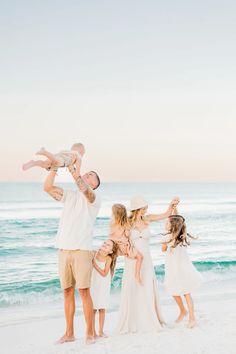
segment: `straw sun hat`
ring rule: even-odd
[[[140,209],[148,206],[148,202],[141,196],[135,196],[131,198],[130,203],[130,211],[132,211]]]

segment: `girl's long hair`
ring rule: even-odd
[[[185,220],[183,216],[179,215],[172,215],[168,217],[171,225],[171,228],[168,234],[171,234],[171,239],[172,240],[168,241],[172,243],[172,248],[174,248],[178,246],[178,245],[186,247],[186,246],[190,245],[190,243],[187,238],[196,239],[196,237],[194,237],[188,233],[187,234],[187,230]]]
[[[128,219],[126,207],[124,205],[120,204],[117,203],[112,206],[112,210],[114,221],[112,222],[114,226],[114,224],[122,227],[126,227],[128,224]]]
[[[110,240],[113,244],[113,248],[112,251],[114,251],[110,254],[108,255],[111,257],[112,261],[110,267],[111,278],[112,277],[113,277],[115,270],[117,258],[118,250],[118,246],[114,241],[110,239]]]

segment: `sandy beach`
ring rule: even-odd
[[[2,243],[0,262],[1,275],[0,280],[0,354],[65,354],[69,353],[126,354],[138,353],[151,354],[236,354],[236,301],[236,257],[235,253],[236,245],[235,237],[236,187],[232,188],[224,184],[214,186],[209,194],[209,184],[197,185],[187,184],[169,185],[157,184],[154,191],[149,189],[149,185],[139,185],[139,189],[146,195],[152,206],[160,205],[159,210],[163,210],[168,202],[166,195],[175,195],[177,189],[185,201],[182,207],[183,213],[189,220],[192,234],[200,237],[196,242],[192,242],[189,253],[196,267],[203,277],[203,285],[193,297],[195,304],[198,326],[192,330],[187,329],[187,320],[178,326],[172,326],[178,314],[176,304],[166,293],[163,286],[164,274],[164,256],[161,252],[159,241],[163,227],[162,223],[157,223],[151,228],[152,236],[150,247],[156,276],[158,280],[162,311],[168,326],[160,332],[126,335],[114,335],[120,298],[122,271],[124,266],[122,256],[118,259],[116,272],[112,282],[111,301],[105,324],[105,331],[110,338],[100,340],[90,346],[84,345],[85,326],[80,302],[77,296],[77,309],[75,321],[75,330],[76,342],[56,346],[54,343],[64,332],[65,327],[63,309],[63,298],[59,283],[57,267],[58,259],[55,247],[55,237],[61,210],[56,202],[52,202],[44,195],[40,184],[24,185],[4,184],[1,193],[2,206],[0,234]],[[104,201],[100,216],[96,222],[94,230],[94,250],[98,248],[107,237],[111,206],[114,201],[133,192],[130,184],[109,184],[103,186]],[[127,204],[128,200],[122,199],[123,204]]]
[[[106,332],[109,336],[107,339],[98,339],[95,344],[87,346],[83,342],[83,336],[85,329],[83,318],[81,314],[75,319],[75,331],[77,339],[75,342],[61,345],[55,345],[54,343],[59,336],[63,333],[64,325],[64,321],[63,317],[44,320],[39,320],[23,323],[19,323],[14,325],[2,326],[0,330],[1,336],[1,353],[6,354],[52,354],[87,353],[94,353],[103,354],[108,353],[119,354],[144,353],[153,354],[151,353],[167,354],[171,352],[177,354],[236,354],[236,338],[235,334],[236,314],[236,303],[232,296],[226,295],[216,299],[212,298],[204,302],[203,299],[195,303],[198,325],[193,329],[187,329],[187,319],[177,326],[173,324],[177,311],[175,305],[170,301],[162,307],[168,324],[160,333],[153,333],[114,335],[114,329],[117,318],[117,312],[108,313],[105,326]]]

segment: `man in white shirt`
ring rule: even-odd
[[[67,190],[68,191],[54,185],[56,171],[51,171],[44,183],[44,190],[56,200],[65,204],[62,213],[59,225],[56,244],[59,250],[59,273],[61,286],[64,292],[64,304],[66,323],[66,330],[64,335],[59,339],[58,343],[70,342],[75,340],[74,333],[75,293],[75,288],[78,288],[82,301],[84,314],[87,327],[86,338],[86,344],[94,343],[93,330],[93,306],[90,294],[90,287],[92,268],[92,236],[93,226],[100,207],[100,200],[94,191],[100,184],[100,180],[96,172],[92,171],[86,174],[81,177],[78,170],[75,172],[71,166],[70,171],[78,187],[77,191]]]

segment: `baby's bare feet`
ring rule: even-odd
[[[28,161],[30,162],[25,163],[22,167],[22,168],[24,171],[29,169],[35,166],[35,161],[33,160]]]
[[[64,335],[58,340],[57,340],[55,344],[62,344],[67,342],[71,342],[75,341],[75,337],[72,335],[73,336],[69,336],[65,334],[66,335]]]
[[[188,313],[187,310],[183,310],[185,311],[181,311],[178,317],[175,322],[177,323],[181,322]]]
[[[46,151],[44,147],[42,147],[37,153],[36,151],[36,155],[44,155]]]

